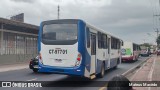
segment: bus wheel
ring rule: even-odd
[[[102,63],[100,75],[99,73],[99,76],[101,78],[105,77],[104,76],[105,71],[105,67],[104,63]]]

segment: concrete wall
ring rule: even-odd
[[[22,54],[24,55],[0,55],[0,65],[11,64],[21,63],[25,62],[29,62],[30,59],[34,57],[36,57],[37,54],[33,55],[34,54],[26,55]]]

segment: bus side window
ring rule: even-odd
[[[98,32],[98,48],[102,48],[102,36],[101,32]]]
[[[115,38],[111,37],[111,49],[114,49],[114,39]]]
[[[120,42],[117,38],[117,49],[120,49]]]
[[[86,31],[87,39],[87,48],[90,48],[90,32],[88,27],[86,27]]]
[[[104,43],[104,47],[106,50],[108,46],[107,45],[107,35],[105,35],[105,37],[104,41],[105,39]]]
[[[102,35],[102,48],[107,49],[107,35],[103,34]]]

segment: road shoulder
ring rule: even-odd
[[[29,62],[23,62],[25,63],[21,63],[10,65],[1,65],[0,68],[0,72],[4,72],[9,71],[18,70],[22,69],[29,68],[28,63]]]

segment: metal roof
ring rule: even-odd
[[[7,24],[16,25],[14,26],[19,26],[27,28],[37,29],[38,31],[39,27],[39,26],[34,25],[20,22],[19,21],[15,21],[3,18],[0,18],[0,23]]]

